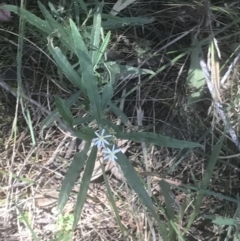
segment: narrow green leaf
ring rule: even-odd
[[[88,13],[87,6],[85,2],[83,1],[85,0],[77,0],[80,6],[85,12],[87,15]]]
[[[61,17],[60,14],[53,4],[50,2],[48,2],[48,5],[50,9],[52,14],[54,14],[54,17],[56,17],[60,18]]]
[[[91,32],[90,47],[90,51],[89,56],[94,67],[97,62],[100,42],[101,26],[101,17],[103,2],[102,3],[98,3],[96,7],[96,10],[93,17],[93,23]]]
[[[123,124],[128,125],[129,123],[128,117],[124,114],[124,112],[119,109],[115,104],[109,102],[110,109],[117,117],[121,119],[122,123],[125,123]]]
[[[105,53],[108,45],[110,41],[111,33],[110,31],[109,31],[103,41],[101,46],[100,47],[98,53],[97,51],[97,56],[95,64],[97,66]]]
[[[202,53],[202,49],[200,44],[198,44],[198,42],[197,38],[193,37],[193,45],[197,47],[192,48],[191,54],[191,58],[190,60],[191,62],[186,83],[187,83],[189,91],[188,101],[187,101],[189,105],[193,104],[200,100],[204,89],[205,81],[204,75],[199,62],[199,57]]]
[[[115,154],[117,155],[117,159],[116,161],[121,168],[127,181],[130,186],[138,195],[140,199],[143,203],[154,215],[155,216],[156,214],[151,199],[147,193],[140,179],[135,170],[132,166],[128,159],[127,159],[125,155],[120,152],[121,153]]]
[[[40,239],[39,239],[34,231],[31,226],[29,222],[29,221],[22,212],[20,208],[19,209],[18,205],[15,204],[15,205],[17,209],[20,214],[21,217],[25,224],[27,228],[30,232],[32,236],[32,238],[36,241],[40,241]]]
[[[88,55],[88,51],[87,47],[84,42],[82,37],[77,27],[74,22],[70,19],[70,23],[72,39],[73,39],[74,47],[76,51],[75,50],[75,54],[77,54],[79,61],[81,60],[81,56],[80,52],[79,51],[80,51],[84,52],[87,56]],[[76,50],[80,50],[78,51]]]
[[[121,139],[125,139],[130,140],[137,142],[144,142],[151,143],[156,145],[168,147],[173,148],[192,148],[201,147],[203,146],[197,143],[179,140],[168,137],[161,135],[153,133],[147,132],[133,132],[131,133],[117,133],[116,136]]]
[[[73,116],[70,109],[66,104],[65,101],[60,98],[61,97],[55,96],[55,103],[58,110],[63,119],[68,123],[71,128],[73,124]]]
[[[109,81],[104,87],[102,93],[102,110],[104,111],[112,98],[114,94],[113,85],[111,81]]]
[[[116,74],[118,73],[113,73],[112,69],[109,65],[104,63],[104,65],[107,70],[109,74],[109,79],[110,79],[108,83],[104,86],[102,94],[102,110],[104,111],[106,108],[109,103],[110,105],[110,100],[111,100],[114,94],[114,90],[116,82]],[[121,112],[122,116],[126,117],[125,118],[125,120],[127,119],[126,114],[125,116],[123,112]],[[118,112],[117,108],[115,108],[116,112]],[[100,52],[102,52],[101,50]]]
[[[182,191],[186,193],[190,193],[190,190],[195,191],[200,191],[206,196],[214,197],[219,199],[221,200],[225,200],[231,202],[239,204],[237,203],[239,203],[238,199],[228,196],[224,195],[220,193],[215,192],[207,190],[205,190],[191,186],[192,185],[181,185],[181,187],[179,186],[174,187],[178,189],[181,191]]]
[[[95,75],[94,76],[93,66],[89,57],[85,52],[80,51],[81,59],[79,59],[81,67],[82,72],[82,76],[83,86],[86,88],[88,97],[90,101],[90,105],[92,110],[92,112],[95,118],[99,125],[101,118],[102,112],[101,105],[101,101],[97,85],[97,79]]]
[[[122,224],[121,220],[117,207],[116,203],[114,199],[113,194],[112,192],[107,178],[105,172],[103,165],[101,164],[102,171],[104,179],[104,181],[106,185],[108,197],[109,202],[110,202],[112,207],[115,214],[118,225],[120,228],[123,238],[124,241],[126,240],[125,234],[124,231],[126,231],[123,225]]]
[[[150,18],[132,17],[126,17],[122,18],[108,14],[102,14],[102,18],[109,19],[105,21],[102,21],[102,27],[106,30],[114,29],[119,28],[130,26],[135,26],[147,24],[151,23],[156,20],[154,18]]]
[[[163,240],[167,240],[168,234],[166,226],[164,222],[160,220],[154,209],[154,207],[151,199],[145,189],[140,179],[135,170],[127,158],[123,153],[120,152],[116,154],[117,158],[116,163],[120,166],[123,173],[130,187],[135,191],[143,205],[146,207],[156,220],[159,226],[161,234]]]
[[[74,212],[74,216],[73,229],[75,229],[77,225],[80,218],[83,206],[85,202],[89,185],[93,171],[97,154],[97,148],[98,147],[94,146],[91,151],[90,155],[87,161],[86,165],[80,186],[80,190],[78,194],[77,199],[76,206]]]
[[[212,221],[214,224],[221,225],[229,225],[227,226],[234,225],[232,226],[236,225],[237,222],[238,221],[231,218],[227,218],[219,217],[217,218]]]
[[[199,186],[196,178],[192,170],[190,171],[191,177],[192,179],[196,188],[199,188]]]
[[[111,120],[107,119],[103,119],[101,120],[103,125],[104,126],[108,126],[112,128],[115,132],[124,132],[124,128],[123,126],[114,124]]]
[[[86,142],[86,143],[83,150],[79,153],[76,153],[73,160],[70,165],[68,170],[62,183],[62,184],[58,200],[58,209],[59,209],[61,213],[63,209],[66,204],[74,185],[74,184],[78,177],[82,168],[83,168],[85,162],[87,158],[87,153],[90,147],[90,142]]]
[[[60,68],[66,76],[71,82],[74,86],[79,87],[80,91],[81,89],[83,93],[85,93],[85,89],[83,87],[81,83],[81,79],[73,68],[71,64],[69,62],[66,57],[58,47],[54,47],[52,41],[52,39],[49,39],[48,48],[51,54],[56,62]]]
[[[213,223],[219,225],[223,225],[234,226],[238,223],[240,222],[232,218],[227,218],[219,216],[213,215],[204,215],[204,218],[212,220]]]
[[[171,220],[170,219],[170,224],[171,226],[174,230],[177,235],[178,240],[181,241],[186,241],[183,236],[180,232],[181,232],[181,229],[179,229],[179,225],[175,225],[177,224],[175,223]],[[176,237],[173,238],[175,239],[171,239],[170,236],[168,240],[172,241],[170,240],[176,240]]]
[[[135,76],[144,75],[149,75],[147,74],[153,75],[155,74],[152,70],[140,68],[139,67],[135,67],[127,65],[121,65],[117,63],[114,61],[109,61],[105,63],[104,62],[104,66],[106,66],[108,70],[110,70],[115,78],[116,74],[122,78],[124,78],[129,75]]]
[[[175,218],[174,209],[174,204],[175,204],[174,200],[170,195],[171,191],[170,186],[168,183],[163,180],[162,179],[159,183],[161,187],[161,189],[165,202],[166,208],[166,212],[169,220],[173,220],[173,222]]]
[[[206,190],[209,184],[215,167],[220,153],[225,135],[225,133],[224,133],[219,141],[213,148],[212,153],[209,160],[208,164],[204,173],[201,185],[201,190],[198,192],[194,206],[194,210],[188,222],[187,227],[189,229],[193,223],[195,219],[199,213],[200,208],[204,197],[205,196],[203,191]]]
[[[52,28],[52,29],[54,28],[54,24],[58,24],[57,23],[50,13],[40,1],[36,1],[38,2],[38,5],[42,13],[49,24]],[[50,4],[50,9],[53,9],[54,12],[54,8],[55,9],[51,3]]]
[[[32,121],[30,112],[28,108],[25,109],[26,113],[26,118],[27,116],[26,120],[29,130],[32,142],[32,146],[36,146],[36,141],[34,132],[33,123]]]
[[[175,221],[175,217],[174,208],[175,203],[173,199],[170,195],[171,191],[170,189],[170,185],[163,180],[161,180],[160,183],[161,190],[164,197],[166,209],[166,213],[168,221],[168,224],[170,224],[172,220],[173,222]],[[176,233],[172,225],[169,225],[168,229],[169,236],[168,240],[176,240]]]
[[[46,128],[52,124],[52,123],[60,118],[60,114],[59,114],[57,109],[56,109],[47,117],[46,118],[41,125],[41,132],[42,130],[42,129]],[[80,90],[70,96],[66,101],[65,99],[65,104],[67,107],[71,107],[78,99],[81,94],[81,91]],[[74,125],[74,120],[73,123]]]
[[[70,35],[69,30],[68,28],[64,28],[62,24],[58,23],[51,15],[47,9],[45,7],[39,0],[38,3],[39,7],[45,18],[52,30],[51,32],[51,36],[53,35],[57,37],[61,42],[65,48],[69,49],[70,51],[74,52],[73,44],[72,43],[72,39],[68,36]]]
[[[94,120],[93,116],[88,116],[84,117],[78,117],[73,120],[73,124],[74,126],[77,125],[89,123],[93,121]]]
[[[7,177],[11,176],[11,178],[18,180],[19,180],[24,183],[29,184],[36,184],[34,185],[40,184],[30,179],[22,177],[11,172],[0,170],[0,172],[1,176],[5,176]]]
[[[21,16],[21,18],[25,20],[29,23],[36,27],[40,30],[48,34],[50,34],[52,30],[50,26],[47,21],[43,20],[35,15],[24,9],[20,7],[13,5],[2,5],[1,4],[0,9],[4,9],[14,13],[20,16]]]
[[[78,130],[73,130],[75,136],[86,141],[92,140],[95,136],[94,130],[90,128],[86,127],[82,127],[80,131]]]
[[[148,75],[153,75],[155,74],[152,70],[136,67],[131,66],[127,65],[119,65],[118,68],[119,66],[120,75],[123,77],[125,77],[129,75],[134,75],[136,76],[141,75],[145,75],[150,74]]]
[[[80,9],[79,4],[75,1],[73,5],[75,16],[76,24],[79,28],[80,26]]]
[[[99,64],[101,65],[99,66],[104,68],[105,67],[109,73],[110,81],[114,81],[118,78],[115,78],[120,75],[120,69],[119,64],[115,63],[117,62],[111,61],[107,61],[109,62],[106,62],[102,64]]]

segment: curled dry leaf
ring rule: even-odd
[[[9,22],[11,19],[11,15],[10,11],[2,9],[0,9],[0,22]],[[2,6],[6,4],[1,4],[0,6]]]

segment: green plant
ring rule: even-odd
[[[72,227],[74,219],[73,215],[71,214],[63,214],[65,215],[60,214],[58,217],[56,225],[55,238],[55,240],[53,241],[65,241],[72,240],[73,236]]]
[[[161,220],[155,210],[152,200],[148,194],[140,178],[126,156],[120,151],[116,145],[116,139],[124,139],[142,143],[146,143],[173,148],[185,148],[190,149],[202,146],[200,144],[186,141],[181,141],[153,133],[147,132],[128,132],[129,120],[122,110],[117,105],[117,101],[112,100],[116,86],[117,79],[117,75],[126,74],[136,74],[138,75],[149,74],[155,75],[149,70],[128,66],[124,66],[117,63],[107,61],[104,57],[111,36],[110,32],[104,33],[110,29],[131,25],[149,23],[152,19],[138,18],[121,18],[105,14],[102,14],[102,4],[97,4],[95,9],[87,10],[87,19],[79,28],[71,18],[68,25],[62,25],[55,20],[43,5],[39,1],[39,7],[45,19],[44,20],[23,9],[19,12],[16,6],[6,5],[3,8],[18,14],[31,24],[47,35],[49,51],[55,61],[57,66],[65,75],[74,87],[75,91],[67,101],[55,96],[56,111],[55,109],[44,122],[44,128],[61,118],[70,132],[77,137],[83,140],[85,144],[83,150],[75,155],[63,182],[60,193],[58,203],[59,210],[62,211],[68,199],[80,171],[85,166],[84,172],[77,199],[72,226],[74,230],[78,223],[86,197],[96,158],[98,151],[104,151],[107,155],[106,157],[107,161],[115,161],[120,167],[130,187],[135,191],[142,203],[148,210],[156,220],[162,236],[164,240],[171,240],[178,235],[183,240],[181,233],[176,228],[176,216],[171,206],[166,205],[166,209],[161,208],[169,225]],[[71,107],[76,104],[84,106],[88,118],[75,117],[71,111]],[[108,120],[108,110],[120,118],[123,124],[121,128]],[[169,192],[169,185],[162,181],[162,187],[167,205],[170,199]],[[91,18],[94,24],[86,27],[86,21]],[[101,67],[107,75],[103,75],[97,71]],[[115,208],[114,201],[111,197],[109,188],[109,199]],[[196,216],[198,209],[193,216]],[[198,200],[202,200],[201,195]],[[75,58],[68,57],[73,55]],[[103,136],[106,131],[107,135]]]

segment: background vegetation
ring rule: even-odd
[[[201,240],[239,240],[239,156],[240,146],[238,138],[239,134],[239,27],[239,2],[203,1],[111,1],[105,2],[77,0],[73,1],[56,0],[50,1],[23,1],[10,1],[0,6],[0,45],[0,213],[0,237],[7,240]]]

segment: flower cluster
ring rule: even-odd
[[[99,150],[103,148],[103,152],[104,152],[106,156],[105,155],[104,160],[114,161],[117,160],[117,156],[115,154],[121,151],[119,150],[121,149],[115,149],[115,145],[112,146],[112,150],[105,146],[110,144],[109,143],[106,139],[112,137],[111,135],[104,135],[105,131],[105,129],[102,129],[102,131],[100,135],[98,132],[95,132],[95,133],[97,137],[93,139],[94,145],[96,145]]]

